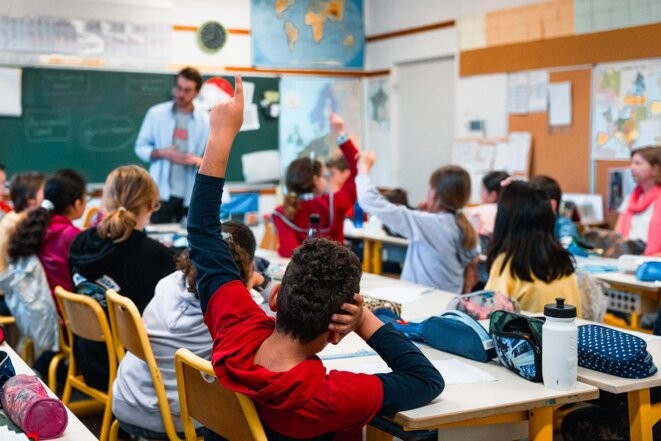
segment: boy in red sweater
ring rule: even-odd
[[[441,375],[417,348],[389,325],[385,325],[363,306],[358,292],[361,273],[360,262],[352,253],[337,243],[323,239],[308,241],[295,251],[283,279],[280,289],[271,295],[270,306],[277,311],[277,319],[269,318],[254,301],[240,279],[239,271],[220,233],[219,210],[227,161],[234,138],[242,123],[243,109],[243,89],[241,79],[237,75],[234,99],[215,106],[210,113],[210,133],[202,164],[194,186],[188,221],[188,229],[192,260],[197,269],[197,286],[206,324],[213,338],[212,362],[216,374],[224,386],[253,398],[269,440],[312,439],[360,439],[361,429],[375,417],[421,406],[439,395],[445,385]],[[337,371],[327,372],[317,355],[329,342],[337,344],[342,335],[354,330],[387,362],[393,373],[371,375]]]

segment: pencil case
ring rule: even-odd
[[[0,400],[6,413],[25,433],[38,435],[38,439],[47,439],[59,437],[67,427],[68,421],[68,415],[65,407],[59,399],[49,397],[45,388],[37,377],[29,375],[21,374],[9,378],[3,386]]]

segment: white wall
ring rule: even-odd
[[[227,28],[250,29],[250,0],[67,0],[1,0],[0,5],[0,13],[20,16],[29,14],[71,18],[93,19],[142,23],[158,23],[197,26],[208,20],[217,20]],[[158,66],[151,65],[143,66],[150,71],[156,67],[162,70],[175,70],[181,64],[197,64],[203,72],[218,71],[221,66],[251,66],[251,48],[249,35],[228,35],[225,47],[216,55],[204,54],[197,46],[195,32],[173,32],[172,51],[166,58],[166,64]],[[120,63],[117,67],[127,66],[140,70],[140,60],[131,60],[124,64]]]

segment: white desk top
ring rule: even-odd
[[[488,363],[482,363],[442,352],[423,345],[420,347],[430,360],[440,360],[454,358],[483,370],[497,379],[497,381],[468,384],[447,385],[443,393],[429,404],[416,409],[398,413],[393,420],[409,429],[432,428],[444,424],[532,409],[547,406],[553,406],[598,398],[598,388],[578,382],[570,391],[558,391],[544,387],[542,383],[533,383],[518,376],[493,360]],[[373,363],[381,358],[377,356],[342,358],[323,361],[328,369],[345,369],[355,363]]]
[[[68,425],[63,435],[54,439],[64,441],[75,441],[98,440],[77,417],[67,408],[68,416]],[[0,347],[0,349],[8,353],[17,374],[23,374],[34,375],[34,373],[31,369],[9,345],[5,342]],[[52,397],[57,397],[56,396],[44,383],[44,386]]]
[[[356,228],[350,222],[349,224],[345,222],[344,232],[344,236],[348,238],[359,239],[364,239],[378,241],[388,244],[391,244],[403,246],[408,246],[409,240],[405,238],[391,236],[386,233],[381,227],[374,229],[368,227]]]
[[[644,282],[637,279],[634,274],[621,272],[622,271],[615,271],[611,272],[589,272],[590,275],[606,282],[624,285],[633,288],[657,294],[661,289],[661,285],[653,282]],[[576,257],[577,266],[580,270],[582,266],[599,265],[611,266],[621,268],[621,266],[618,259],[611,258],[591,257],[587,258],[583,257]]]

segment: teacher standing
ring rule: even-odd
[[[161,204],[160,209],[152,214],[151,223],[162,223],[179,222],[187,213],[196,172],[201,163],[209,128],[209,121],[207,111],[195,109],[193,101],[200,91],[203,81],[199,71],[191,67],[186,67],[177,73],[173,93],[173,100],[155,105],[148,110],[137,138],[135,146],[135,153],[142,160],[150,163],[149,170],[159,189]]]

